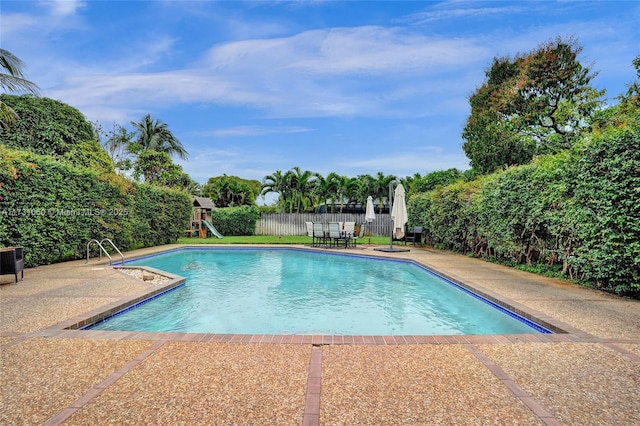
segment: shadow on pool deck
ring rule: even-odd
[[[154,286],[93,260],[88,264],[78,261],[27,269],[24,281],[13,285],[9,275],[0,278],[0,376],[0,424],[267,424],[288,425],[311,424],[601,424],[622,425],[640,424],[640,303],[459,255],[414,246],[407,253],[382,253],[366,245],[346,252],[413,260],[514,309],[565,331],[555,335],[443,336],[260,336],[84,331],[63,328],[150,291]],[[124,254],[129,258],[179,246],[166,246]]]

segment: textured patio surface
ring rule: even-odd
[[[24,281],[14,284],[12,275],[0,275],[0,425],[193,425],[318,425],[451,425],[554,425],[640,425],[640,303],[458,255],[414,246],[407,253],[382,253],[365,246],[346,252],[415,260],[449,278],[564,332],[551,335],[532,334],[489,336],[269,336],[85,331],[64,329],[102,311],[152,291],[153,285],[93,260],[72,262],[27,269]],[[125,254],[129,257],[175,247],[168,246]]]

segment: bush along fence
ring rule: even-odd
[[[255,235],[307,235],[307,230],[305,222],[322,222],[320,223],[354,221],[358,227],[365,223],[365,229],[365,235],[380,236],[390,235],[391,227],[389,214],[376,214],[375,220],[369,224],[365,222],[365,214],[351,214],[329,213],[308,214],[300,213],[261,213],[259,219],[255,226]]]
[[[191,198],[183,192],[134,183],[112,173],[103,173],[57,160],[52,157],[13,149],[0,145],[0,246],[25,246],[25,264],[29,267],[86,257],[86,244],[92,239],[110,238],[122,251],[175,242],[188,222],[191,214]],[[92,255],[96,255],[94,244]]]
[[[581,284],[625,296],[640,298],[640,133],[637,129],[615,129],[593,135],[570,150],[554,156],[540,157],[531,164],[512,168],[471,182],[454,184],[412,197],[408,202],[409,222],[425,227],[427,241],[437,247],[499,260],[506,263],[526,265],[533,271],[560,274]]]

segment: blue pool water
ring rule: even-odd
[[[127,263],[153,267],[187,277],[185,285],[98,324],[91,328],[106,330],[165,331],[237,334],[323,334],[346,335],[443,335],[532,333],[548,331],[517,316],[499,309],[412,262],[368,258],[363,256],[321,253],[289,249],[183,249]]]

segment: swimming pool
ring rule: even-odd
[[[254,249],[187,248],[128,262],[128,265],[141,265],[153,267],[187,277],[184,285],[90,327],[102,330],[162,331],[235,334],[323,334],[346,335],[446,335],[481,334],[549,333],[545,328],[504,309],[413,262],[291,249]]]

